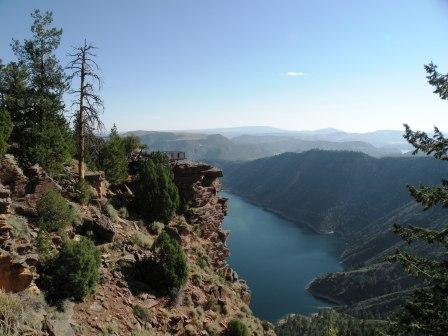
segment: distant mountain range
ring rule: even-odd
[[[445,162],[425,157],[398,157],[374,158],[362,153],[312,150],[302,153],[289,153],[242,163],[221,162],[224,173],[224,187],[260,205],[320,232],[334,232],[345,239],[347,244],[341,259],[348,271],[330,274],[310,283],[310,291],[314,294],[341,304],[341,309],[358,316],[384,317],[399,304],[415,281],[395,266],[385,262],[383,258],[393,253],[397,247],[407,248],[402,240],[390,231],[394,223],[441,228],[448,220],[448,213],[438,208],[426,211],[412,200],[405,185],[435,185],[448,175],[448,166]],[[426,245],[418,245],[414,248],[424,253],[433,253]]]
[[[369,133],[347,133],[334,129],[325,129],[313,131],[289,131],[268,127],[239,127],[233,128],[168,132],[146,131],[136,131],[124,133],[138,135],[142,142],[149,146],[151,150],[173,150],[184,151],[189,159],[213,162],[221,160],[236,161],[246,161],[275,155],[287,152],[302,152],[312,149],[353,151],[362,152],[375,157],[392,156],[397,156],[410,149],[402,137],[402,131],[380,131]]]
[[[353,133],[347,132],[333,128],[327,128],[315,130],[287,130],[266,126],[252,126],[248,127],[237,127],[181,131],[187,133],[220,134],[229,138],[233,138],[245,135],[266,136],[266,135],[294,137],[306,140],[341,141],[363,141],[372,144],[377,147],[390,146],[404,147],[406,149],[410,148],[404,139],[402,130],[379,130],[371,132],[361,133]]]

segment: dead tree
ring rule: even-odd
[[[69,79],[79,78],[79,89],[70,90],[76,97],[72,105],[76,109],[72,115],[75,120],[75,131],[77,139],[78,161],[78,171],[80,184],[84,179],[85,170],[86,142],[86,137],[95,135],[93,134],[102,129],[103,125],[100,119],[100,115],[104,109],[103,101],[97,93],[101,88],[101,79],[99,75],[99,67],[94,59],[97,55],[93,52],[97,48],[85,41],[82,46],[73,48],[73,53],[67,55],[72,59],[67,68],[71,73]]]

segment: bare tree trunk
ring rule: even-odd
[[[97,72],[100,69],[94,59],[96,55],[92,51],[96,48],[85,40],[82,46],[74,48],[74,53],[67,55],[72,59],[67,69],[71,70],[70,80],[79,77],[80,79],[79,90],[72,90],[71,93],[78,95],[72,105],[77,107],[72,115],[76,120],[75,126],[77,135],[78,173],[79,184],[83,182],[85,177],[85,167],[86,145],[87,138],[92,135],[94,130],[100,130],[103,126],[99,116],[100,112],[104,109],[103,101],[95,91],[94,81],[98,83],[98,91],[101,86],[101,79]]]
[[[84,115],[84,94],[85,66],[84,68],[85,62],[85,52],[83,52],[82,55],[81,67],[80,78],[80,97],[79,104],[78,127],[78,137],[79,135],[78,144],[78,152],[79,156],[78,161],[78,173],[79,183],[83,182],[85,175],[85,162],[84,164],[85,156],[85,138]]]

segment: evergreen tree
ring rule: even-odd
[[[407,228],[396,225],[393,230],[409,244],[420,242],[435,245],[439,253],[437,258],[432,258],[415,255],[403,250],[399,250],[388,260],[400,263],[406,272],[422,280],[423,286],[414,290],[402,309],[391,322],[390,331],[393,335],[420,335],[443,336],[448,335],[448,226],[440,230],[432,230],[414,226]],[[448,140],[436,126],[434,130],[434,135],[430,136],[424,132],[412,131],[409,126],[405,125],[405,137],[415,148],[414,154],[422,152],[442,160],[448,160]],[[448,181],[443,180],[440,186],[432,186],[408,187],[413,198],[423,206],[425,210],[438,205],[448,208]],[[448,75],[439,74],[436,66],[432,63],[425,66],[429,83],[435,87],[434,93],[438,94],[443,100],[448,100]]]
[[[164,294],[168,294],[174,290],[179,289],[186,283],[188,275],[187,257],[178,241],[171,237],[166,232],[162,232],[152,246],[152,255],[148,258],[141,260],[137,265],[141,272],[143,279],[154,288]]]
[[[134,151],[147,148],[147,146],[141,143],[139,137],[136,136],[132,134],[122,138],[122,139],[124,143],[126,155],[129,157]]]
[[[8,112],[2,107],[0,107],[0,159],[6,153],[7,147],[7,142],[11,133],[12,129],[12,124],[11,119]]]
[[[82,301],[85,297],[93,292],[99,280],[100,276],[101,256],[99,251],[91,240],[83,236],[79,241],[65,240],[58,254],[44,259],[38,265],[40,277],[38,281],[39,286],[45,290],[46,298],[51,302],[56,302],[71,298]]]
[[[70,131],[66,120],[63,114],[64,110],[63,95],[68,89],[66,77],[63,69],[55,55],[55,50],[59,47],[62,30],[51,26],[53,19],[51,12],[42,13],[37,10],[32,13],[34,22],[31,28],[32,38],[20,42],[15,40],[12,45],[12,49],[19,61],[8,64],[2,72],[1,89],[4,96],[5,106],[11,116],[14,125],[12,137],[13,141],[18,143],[22,159],[32,163],[36,162],[40,164],[50,173],[55,173],[61,171],[65,162],[70,158],[72,148]]]
[[[117,185],[123,182],[127,179],[128,173],[128,160],[126,156],[124,144],[118,133],[116,125],[114,125],[111,130],[109,138],[104,147],[103,152],[101,156],[101,167],[105,172],[107,178],[113,185]]]
[[[134,205],[137,211],[141,213],[145,218],[151,221],[157,221],[168,222],[179,207],[179,195],[177,187],[173,180],[172,173],[167,160],[166,156],[160,153],[154,153],[149,160],[142,162],[135,184],[134,189],[135,196],[134,201]]]
[[[11,142],[16,142],[20,140],[19,129],[24,129],[25,115],[28,111],[30,107],[28,93],[27,81],[28,77],[27,71],[22,63],[11,62],[5,66],[0,68],[0,91],[1,99],[0,104],[9,114],[14,121],[14,128],[15,130],[11,137]]]

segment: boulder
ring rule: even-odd
[[[87,217],[83,218],[83,223],[81,227],[81,230],[83,234],[90,232],[92,232],[96,241],[100,243],[112,242],[116,234],[116,229],[113,223],[107,216],[103,215],[99,215],[92,218]]]

